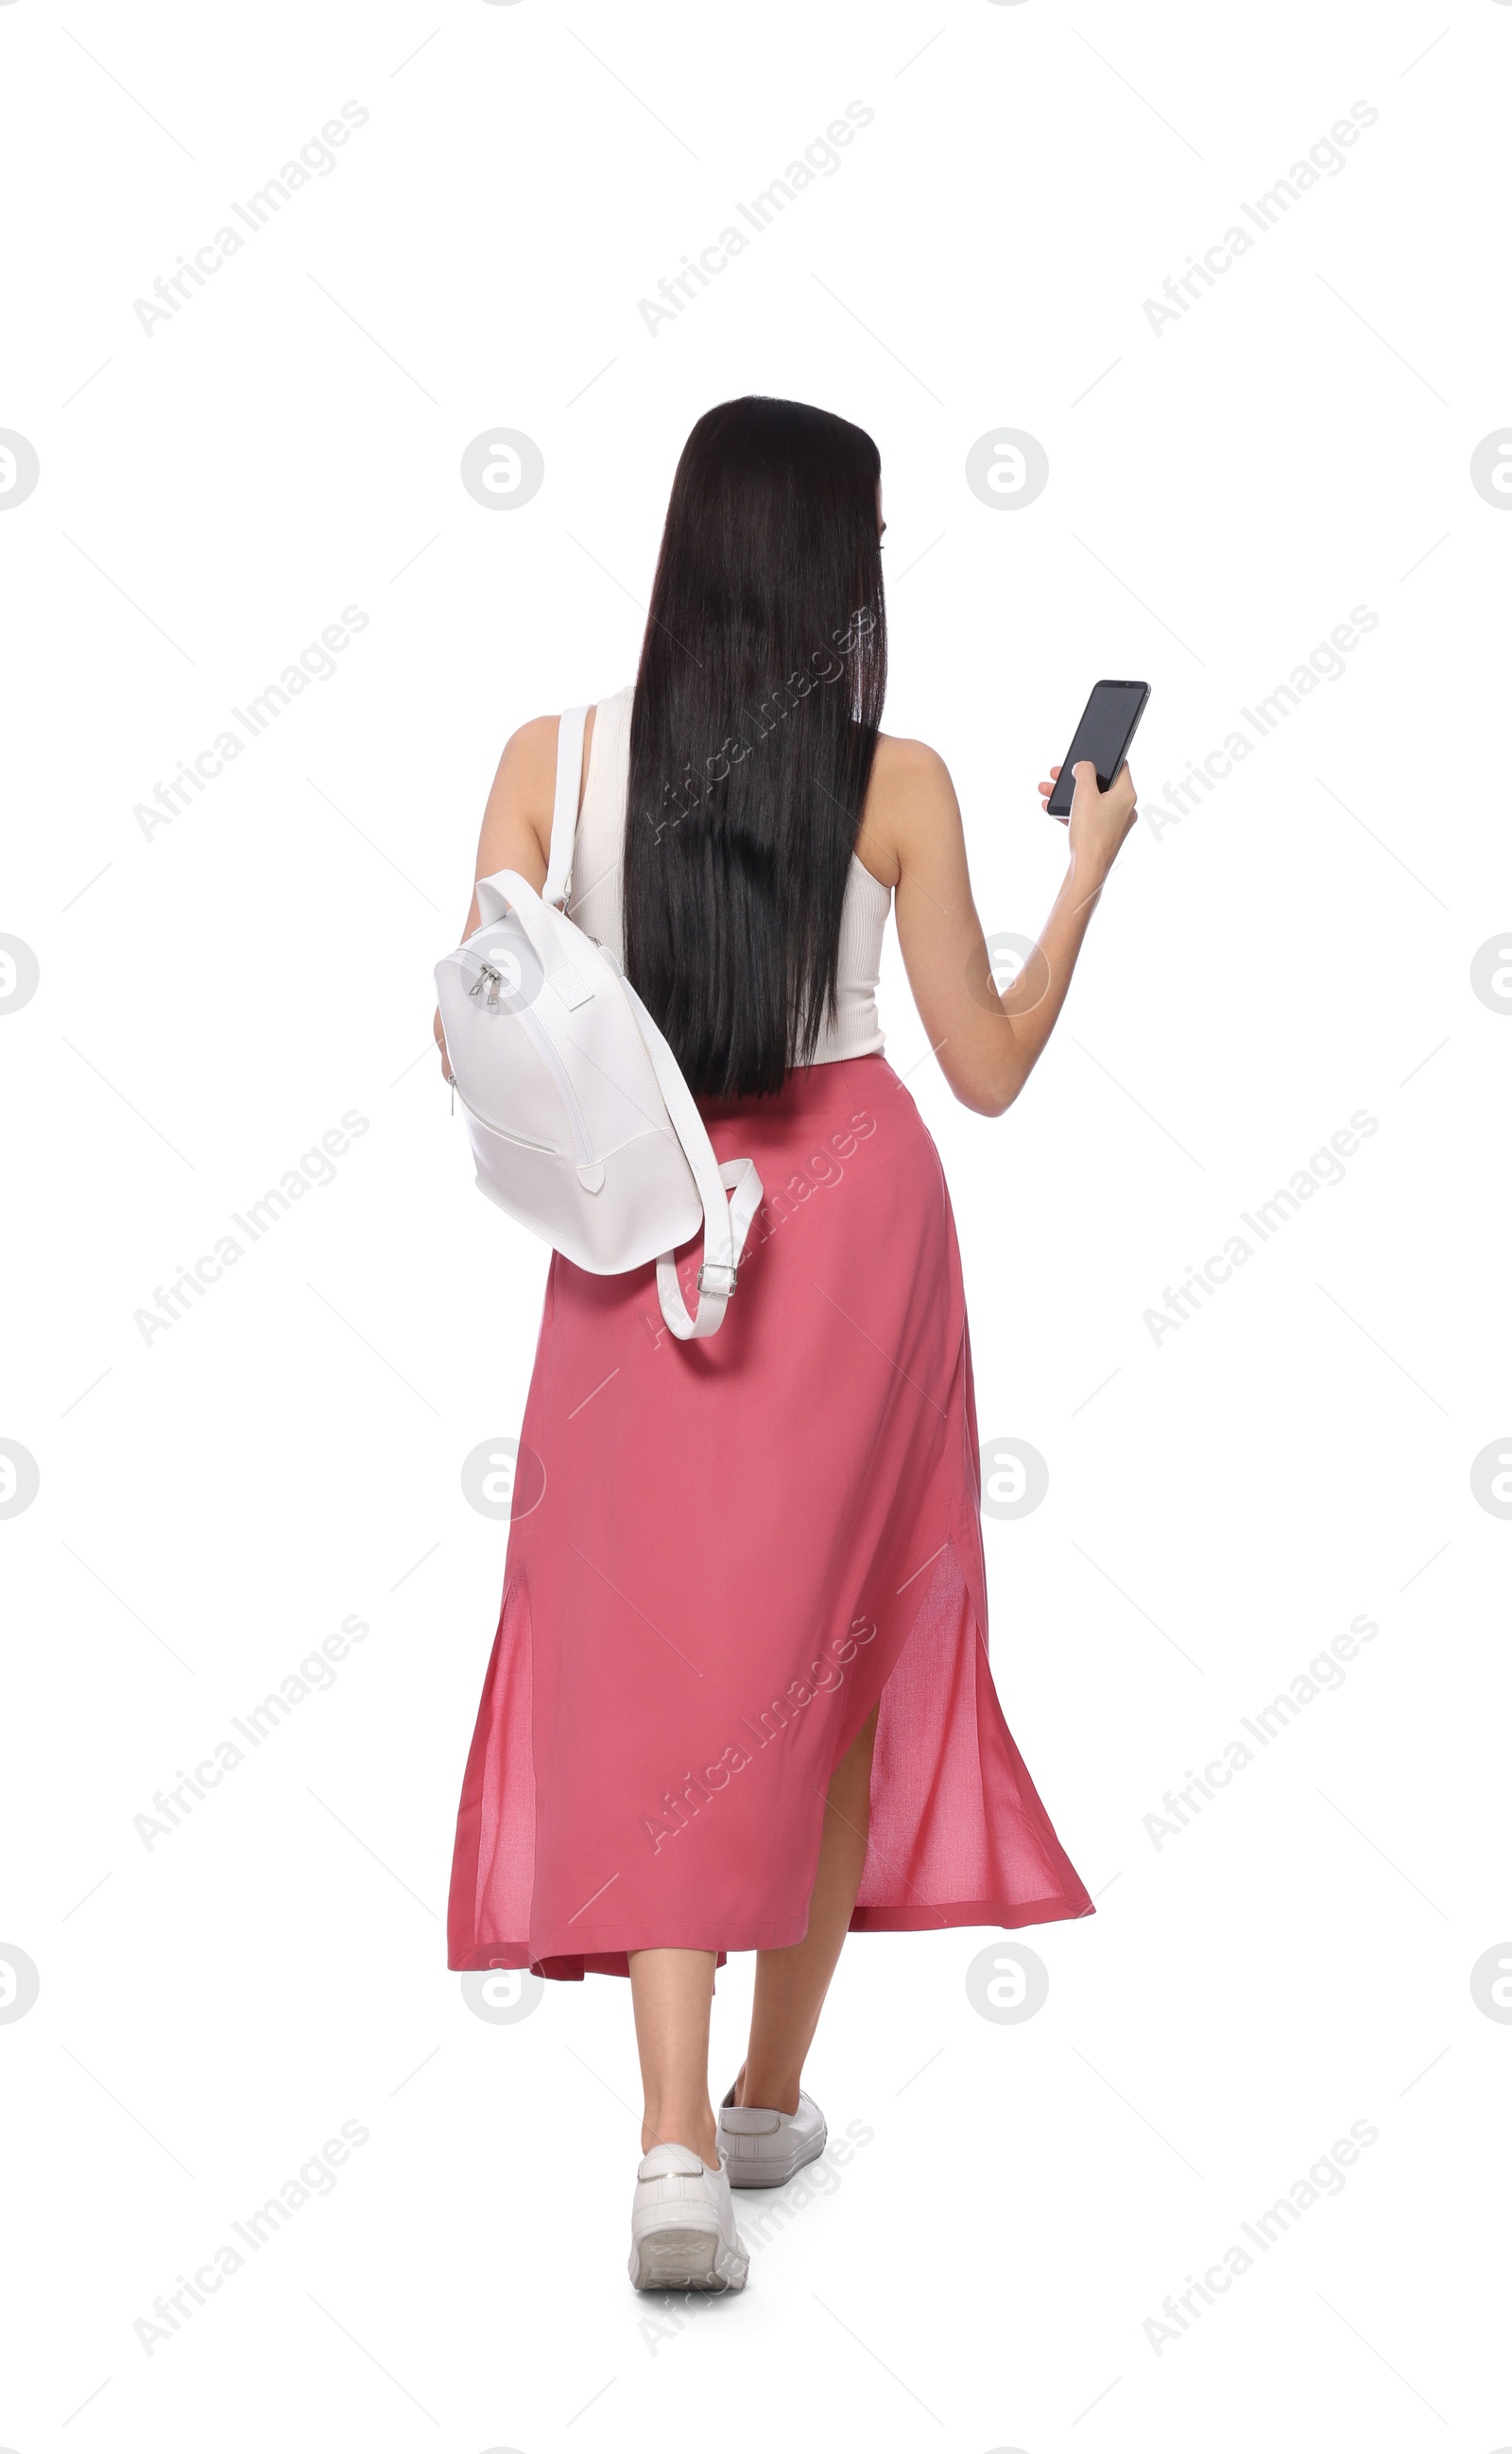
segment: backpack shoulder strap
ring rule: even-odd
[[[560,717],[554,801],[547,875],[542,890],[542,902],[554,907],[565,907],[569,882],[579,807],[583,744],[587,707],[582,706],[565,711]]]
[[[621,982],[640,1031],[675,1133],[693,1175],[704,1211],[704,1248],[697,1282],[697,1313],[690,1315],[683,1298],[673,1252],[663,1253],[656,1262],[659,1299],[666,1323],[678,1339],[702,1338],[717,1332],[736,1285],[738,1268],[751,1223],[764,1197],[764,1184],[750,1157],[720,1163],[715,1157],[705,1123],[668,1043],[627,977]]]

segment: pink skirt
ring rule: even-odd
[[[966,1316],[954,1220],[936,1148],[908,1093],[881,1056],[796,1069],[778,1098],[703,1106],[717,1157],[753,1156],[766,1190],[722,1330],[710,1341],[677,1342],[663,1325],[652,1269],[602,1278],[553,1255],[522,1437],[500,1619],[462,1790],[449,1903],[450,1968],[527,1967],[549,1979],[627,1973],[627,1953],[655,1945],[731,1951],[782,1947],[805,1937],[829,1776],[879,1701],[867,1854],[851,1928],[1018,1927],[1092,1911],[1006,1727],[988,1668],[977,1438]],[[679,1257],[689,1301],[698,1246]]]

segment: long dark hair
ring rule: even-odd
[[[806,1063],[835,1001],[842,905],[876,745],[885,686],[885,630],[878,530],[879,453],[870,436],[845,420],[802,403],[748,395],[712,409],[693,428],[676,468],[633,700],[624,870],[626,970],[667,1037],[694,1092],[723,1098],[781,1090],[787,1063]]]

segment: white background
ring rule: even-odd
[[[1470,485],[1471,450],[1511,417],[1502,244],[1512,9],[1492,0],[1212,10],[944,0],[761,10],[399,0],[239,11],[3,5],[7,426],[35,447],[41,482],[1,518],[11,828],[0,928],[35,951],[40,989],[1,1021],[10,1257],[2,1433],[38,1461],[39,1496],[0,1526],[7,1570],[3,1938],[39,1967],[36,2007],[0,2031],[7,2094],[5,2445],[525,2448],[847,2442],[943,2448],[1502,2447],[1512,2436],[1503,2352],[1509,2030],[1471,1999],[1471,1965],[1507,1937],[1506,1523],[1471,1496],[1471,1459],[1508,1433],[1503,1089],[1512,1022],[1471,992],[1471,957],[1508,924],[1504,621],[1512,521]],[[986,1521],[994,1669],[1011,1725],[1100,1913],[1024,1937],[1051,1972],[1046,2005],[1022,2025],[980,2017],[963,1981],[988,1933],[856,1938],[809,2069],[832,2127],[874,2136],[756,2257],[746,2295],[688,2319],[646,2306],[624,2280],[638,2097],[627,1987],[557,1985],[522,2023],[486,2024],[446,1970],[442,1919],[457,1794],[496,1612],[507,1529],[467,1505],[461,1459],[519,1428],[547,1257],[479,1200],[428,1046],[432,966],[461,926],[487,784],[513,726],[630,679],[671,468],[697,414],[751,389],[814,400],[866,426],[885,461],[894,730],[934,743],[958,782],[986,928],[1033,932],[1064,853],[1034,793],[1099,673],[1152,681],[1134,770],[1150,805],[1362,604],[1378,625],[1190,816],[1130,840],[1052,1046],[1020,1105],[989,1123],[951,1104],[888,952],[884,1021],[945,1161],[965,1250],[982,1429],[1041,1449],[1050,1491],[1029,1518]],[[150,1850],[132,1821],[348,1614],[371,1627],[337,1677]],[[149,2357],[132,2328],[348,2120],[371,2133],[338,2180]],[[654,339],[637,308],[856,99],[875,114],[842,158]],[[132,308],[350,99],[370,114],[321,175],[149,337]],[[1192,1319],[1156,1343],[1142,1316],[1362,1108],[1379,1130]],[[190,808],[149,836],[132,812],[351,604],[368,627]],[[149,1343],[132,1317],[350,1109],[369,1121],[334,1174]],[[1217,1800],[1158,1849],[1144,1821],[1358,1614],[1380,1635]],[[1360,100],[1380,114],[1344,159],[1158,338],[1143,307]],[[1144,2324],[1360,2121],[1380,2138],[1250,2271],[1157,2352]],[[463,491],[463,448],[501,425],[540,445],[543,490],[502,514]],[[1005,425],[1041,440],[1049,486],[1011,513],[967,491],[968,447]],[[735,2069],[750,1965],[720,1980],[715,2073]]]

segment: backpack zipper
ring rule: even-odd
[[[582,1167],[595,1164],[586,1121],[567,1071],[548,1035],[527,1007],[520,1010],[519,1017],[555,1082],[570,1127],[577,1163]]]
[[[464,1095],[453,1081],[453,1099],[462,1105],[466,1115],[490,1134],[514,1145],[556,1157],[561,1156],[551,1144],[544,1143],[507,1133],[505,1129],[493,1123],[472,1108]]]

